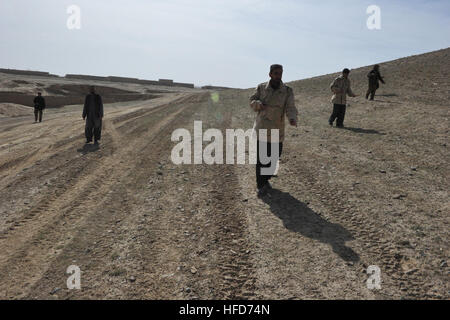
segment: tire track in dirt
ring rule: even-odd
[[[23,220],[16,224],[15,233],[4,234],[2,241],[6,249],[2,254],[3,270],[8,270],[9,275],[13,270],[10,265],[17,266],[16,272],[20,270],[18,261],[27,262],[33,261],[33,267],[38,269],[48,264],[43,260],[48,252],[56,246],[58,237],[72,233],[76,230],[86,214],[85,210],[90,200],[95,201],[92,194],[96,192],[100,194],[105,193],[110,185],[116,179],[115,172],[126,172],[127,165],[121,160],[135,145],[128,145],[127,147],[102,161],[93,171],[85,175],[75,183],[68,183],[62,184],[65,188],[63,192],[48,198],[35,207]],[[113,130],[108,130],[113,140],[112,144],[117,147],[121,143],[117,141],[118,135],[111,123],[107,126]],[[22,225],[38,213],[46,217],[37,221]],[[13,284],[4,282],[1,287],[11,288]],[[99,190],[95,182],[101,180],[103,182]],[[32,274],[36,275],[30,281],[36,281],[37,270]],[[110,167],[118,169],[111,172]],[[65,223],[68,218],[71,223]],[[29,237],[22,237],[26,233]],[[47,240],[52,237],[57,239]],[[15,276],[15,282],[19,278]],[[43,231],[45,234],[42,240]]]
[[[102,282],[103,273],[94,271],[104,269],[108,264],[109,255],[101,254],[101,256],[93,254],[91,250],[88,255],[83,249],[87,247],[95,249],[97,241],[106,241],[111,244],[101,246],[108,250],[122,242],[122,239],[114,239],[115,233],[108,233],[108,228],[116,229],[115,225],[117,220],[122,225],[127,224],[126,230],[123,230],[126,235],[135,234],[135,228],[139,228],[139,222],[129,223],[136,217],[131,214],[139,203],[137,195],[142,184],[147,182],[147,176],[153,173],[149,166],[153,166],[160,156],[159,150],[164,150],[165,146],[157,142],[160,136],[165,135],[172,126],[174,119],[182,117],[188,106],[183,106],[179,108],[174,103],[169,110],[170,114],[163,119],[157,118],[151,119],[155,122],[151,129],[147,128],[147,133],[137,139],[138,144],[132,148],[140,152],[129,153],[129,161],[121,167],[113,169],[124,174],[116,184],[108,188],[109,192],[98,192],[99,196],[106,194],[107,201],[103,201],[90,209],[91,211],[95,207],[99,208],[95,215],[89,214],[83,222],[74,229],[75,237],[65,248],[66,256],[70,255],[72,259],[76,257],[77,263],[89,269],[83,278],[86,283],[94,284]],[[64,279],[45,280],[49,278],[54,278],[53,274],[60,272],[69,263],[64,257],[53,264],[42,280],[35,287],[31,296],[36,292],[40,292],[44,295],[50,291],[50,282],[60,283]],[[118,289],[118,295],[123,295],[122,289]],[[85,234],[92,235],[89,239],[84,238]],[[121,162],[125,162],[125,157],[120,157]],[[121,264],[121,271],[127,264]],[[112,134],[118,136],[116,131]],[[95,264],[90,263],[95,260]],[[99,294],[99,289],[95,292]]]
[[[47,190],[47,182],[55,179],[59,180],[64,177],[66,171],[71,169],[80,165],[80,161],[83,162],[81,158],[70,156],[74,153],[75,142],[82,139],[83,134],[80,133],[71,138],[67,139],[68,134],[83,131],[77,127],[70,131],[64,130],[66,134],[57,141],[53,144],[45,146],[34,151],[32,151],[33,155],[25,155],[22,162],[18,162],[14,159],[9,163],[6,177],[1,180],[0,187],[4,190],[3,195],[4,204],[13,201],[18,196],[17,189],[20,187],[23,192],[31,189],[27,185],[34,185],[37,179],[41,180],[46,178],[46,181],[42,181],[44,191],[53,193],[53,190]],[[107,124],[115,114],[119,113],[119,118],[123,112],[129,112],[126,108],[124,111],[114,111],[108,114],[108,119],[105,120]],[[38,206],[46,205],[49,200],[44,198]],[[168,105],[164,100],[162,105],[156,106],[160,110]],[[27,194],[20,194],[19,199],[29,198]],[[170,97],[177,101],[181,98],[185,98],[185,94],[180,97]],[[106,135],[105,145],[107,146],[109,137]],[[57,194],[66,187],[61,186]],[[145,103],[138,106],[145,108]],[[26,202],[30,202],[33,199],[27,199]],[[68,174],[66,176],[72,177],[74,175]],[[105,128],[106,134],[110,131]],[[113,121],[119,122],[113,117]],[[17,157],[17,151],[13,156]],[[11,212],[12,208],[7,209]],[[145,116],[144,112],[141,116]],[[14,169],[10,167],[14,165]],[[50,166],[51,170],[47,170]],[[67,124],[62,126],[67,127]],[[92,169],[92,164],[89,169]],[[149,111],[144,109],[147,113]],[[24,149],[26,153],[27,148]]]
[[[249,240],[247,239],[248,229],[245,213],[235,203],[242,203],[243,199],[238,192],[239,185],[234,166],[225,164],[221,170],[217,170],[214,179],[215,192],[213,198],[215,203],[214,207],[224,210],[227,214],[215,214],[217,225],[223,227],[216,233],[217,241],[224,249],[222,252],[218,266],[219,267],[223,283],[221,289],[221,298],[230,299],[248,299],[255,298],[255,270],[250,258],[250,249]],[[221,128],[225,137],[225,130],[232,127],[232,112],[227,107],[224,111],[224,119]]]
[[[236,174],[235,166],[226,164],[202,164],[194,166],[191,174],[199,177],[192,182],[199,190],[195,193],[198,197],[195,202],[194,211],[200,210],[201,213],[186,216],[187,221],[183,229],[189,237],[203,234],[196,244],[189,247],[190,252],[197,252],[197,256],[191,256],[196,259],[190,263],[198,266],[198,274],[188,275],[192,272],[188,270],[187,283],[195,294],[184,292],[183,296],[193,299],[248,299],[255,298],[255,288],[254,267],[251,260],[245,209],[242,205],[243,201],[240,191]],[[203,130],[213,128],[220,129],[224,138],[226,129],[232,128],[232,112],[229,107],[232,101],[226,99],[214,100],[210,96],[205,110],[195,120],[203,120]],[[225,141],[223,147],[225,151]]]
[[[344,192],[338,192],[322,184],[319,185],[316,180],[310,173],[315,171],[306,164],[305,166],[297,167],[298,175],[302,178],[297,182],[309,191],[310,194],[314,194],[316,198],[326,199],[326,204],[334,214],[333,221],[337,222],[349,230],[357,241],[358,245],[361,246],[360,250],[361,260],[359,264],[363,267],[363,273],[369,265],[376,265],[380,267],[382,280],[390,287],[388,297],[392,294],[396,297],[403,296],[416,297],[425,297],[423,278],[418,271],[407,275],[401,268],[400,261],[403,259],[398,247],[393,244],[383,230],[383,228],[373,217],[369,217],[348,206],[348,200]],[[379,292],[380,298],[386,294]]]
[[[22,163],[19,168],[14,168],[16,172],[31,165],[33,161],[50,150],[54,151],[53,154],[59,151],[62,146],[69,145],[80,139],[83,135],[79,126],[73,126],[73,118],[67,117],[67,112],[46,121],[47,129],[50,125],[52,132],[44,131],[33,135],[33,137],[27,140],[23,140],[20,136],[15,133],[11,133],[12,139],[20,140],[17,143],[9,142],[8,147],[9,150],[16,146],[22,146],[27,143],[38,142],[44,136],[48,137],[53,135],[57,136],[59,140],[42,148],[33,149],[31,156],[28,148],[13,154],[3,162],[0,166],[0,174],[3,169],[11,170],[11,168]],[[115,123],[123,122],[122,125],[126,125],[125,120],[132,120],[145,115],[165,108],[170,103],[175,103],[184,99],[193,94],[183,94],[177,97],[172,97],[169,103],[162,101],[163,102],[149,109],[145,108],[149,102],[138,104],[131,107],[138,110],[129,112],[127,109],[123,110],[108,110],[108,116]],[[34,124],[22,125],[21,132],[34,128]],[[4,137],[6,142],[8,137]],[[77,114],[79,112],[70,112]],[[118,112],[119,116],[115,116]],[[10,172],[7,173],[11,176]]]
[[[135,292],[135,296],[142,298],[159,299],[183,298],[188,299],[211,299],[240,298],[247,299],[254,296],[254,287],[253,269],[249,256],[245,218],[241,208],[235,204],[240,202],[237,192],[237,184],[232,165],[178,165],[168,164],[167,173],[151,180],[151,186],[160,188],[161,193],[154,191],[149,199],[157,199],[147,222],[147,245],[143,247],[141,256],[144,261],[144,279],[141,283],[146,286]],[[231,120],[231,114],[218,110],[219,116],[204,103],[212,100],[198,101],[203,105],[195,114],[177,123],[177,127],[191,128],[193,120],[202,120],[205,126],[223,129],[228,128]]]
[[[223,170],[224,176],[215,176],[216,180],[214,186],[215,192],[213,198],[214,207],[224,212],[214,212],[215,221],[220,228],[216,233],[216,240],[222,248],[218,264],[220,272],[221,280],[219,284],[220,292],[219,299],[248,299],[255,298],[255,270],[250,258],[250,246],[247,237],[247,223],[245,219],[245,215],[241,208],[235,205],[229,205],[243,201],[236,191],[238,187],[234,171],[230,165]]]
[[[208,187],[209,192],[197,191],[200,197],[185,206],[192,209],[200,208],[200,199],[208,200],[213,210],[208,215],[209,223],[205,225],[205,219],[196,220],[187,215],[179,216],[180,209],[176,207],[177,201],[183,201],[184,195],[172,195],[178,190],[168,185],[172,178],[158,175],[154,172],[155,166],[166,158],[170,151],[165,144],[160,143],[162,137],[167,138],[176,127],[184,127],[195,111],[204,98],[194,97],[183,103],[195,104],[186,110],[182,110],[177,117],[166,120],[164,125],[158,133],[158,138],[149,139],[147,144],[133,154],[140,160],[129,171],[129,175],[120,181],[112,193],[96,215],[90,215],[82,227],[78,227],[79,233],[65,248],[63,253],[30,292],[29,297],[47,297],[53,287],[63,285],[67,276],[62,272],[72,260],[82,267],[84,284],[81,292],[64,290],[53,297],[80,298],[110,298],[114,297],[141,298],[173,298],[179,295],[172,291],[184,283],[189,285],[204,298],[220,298],[231,297],[248,299],[253,296],[253,272],[245,236],[245,215],[233,204],[239,197],[236,193],[237,182],[231,166],[226,166],[225,171],[219,170],[217,166],[204,166],[205,174],[202,178],[215,182]],[[198,257],[193,255],[195,248],[205,249],[195,241],[183,241],[183,230],[190,230],[191,235],[201,230],[207,233],[206,238],[200,241],[204,245],[209,246],[209,262],[205,266],[209,271],[200,267],[198,274],[191,274],[190,268],[186,269],[182,266],[198,264]],[[170,197],[171,204],[165,202],[167,198],[163,197],[152,203],[142,197],[148,197],[147,193],[141,193],[147,184],[153,180],[154,193]],[[199,287],[205,284],[213,288],[214,292],[210,296],[206,289]],[[178,265],[182,267],[174,276],[167,274]],[[111,256],[116,256],[115,249],[123,259],[111,261]],[[133,284],[127,279],[131,273],[137,281]],[[127,203],[126,207],[121,206],[123,202]],[[124,188],[129,192],[121,192]]]

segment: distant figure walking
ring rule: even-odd
[[[83,120],[86,119],[85,132],[86,139],[86,143],[91,143],[94,135],[94,143],[98,145],[98,141],[101,139],[101,135],[103,112],[103,105],[101,97],[99,94],[95,93],[95,87],[91,85],[90,89],[90,93],[86,96],[84,105],[83,114],[82,113]]]
[[[329,119],[329,125],[332,126],[335,119],[337,118],[336,126],[340,128],[344,127],[344,121],[346,109],[346,96],[354,97],[358,96],[352,92],[350,80],[348,78],[350,71],[349,69],[345,68],[340,76],[335,79],[330,86],[331,90],[333,94],[331,101],[333,104],[333,110],[331,115]]]
[[[38,95],[34,98],[33,103],[34,101],[34,106],[35,124],[39,118],[39,122],[43,122],[42,121],[43,110],[44,110],[46,106],[45,103],[45,99],[42,97],[41,92],[38,92]]]
[[[366,99],[368,99],[370,94],[370,100],[374,100],[375,93],[376,91],[379,87],[379,81],[381,81],[384,85],[385,83],[379,72],[379,66],[377,63],[367,75],[369,83],[368,88],[366,95]]]
[[[282,151],[285,128],[285,117],[288,118],[290,125],[297,126],[297,116],[298,112],[295,106],[294,95],[293,90],[282,82],[283,67],[279,64],[275,64],[270,66],[270,81],[258,85],[253,95],[249,98],[250,106],[257,114],[255,124],[255,128],[257,136],[257,157],[256,170],[257,194],[259,198],[267,194],[271,188],[269,181],[275,172],[276,166]],[[271,129],[278,129],[279,136],[276,141],[271,135]],[[262,129],[268,130],[266,139],[260,137],[258,132]],[[270,159],[268,163],[262,163],[261,156],[266,156]],[[260,154],[261,149],[267,151]],[[275,156],[278,150],[278,157]]]

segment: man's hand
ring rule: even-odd
[[[252,107],[254,111],[260,111],[264,109],[263,105],[261,101],[256,100],[251,103],[251,107]]]
[[[81,117],[84,119],[82,120],[85,120],[85,116]]]
[[[257,103],[258,107],[257,106],[257,111],[261,111],[265,110],[267,106],[262,103],[263,102],[258,101]]]
[[[291,126],[293,126],[297,127],[297,121],[294,119],[290,119],[289,122]]]

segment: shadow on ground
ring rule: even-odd
[[[395,97],[399,96],[395,93],[387,93],[385,94],[377,94],[377,96],[391,97]]]
[[[95,152],[100,149],[98,144],[84,144],[84,146],[76,151],[80,152],[84,155],[91,152]]]
[[[278,217],[282,220],[284,226],[288,229],[301,235],[330,245],[335,253],[339,255],[344,260],[354,262],[359,261],[359,255],[350,248],[345,245],[345,242],[354,239],[350,232],[340,225],[329,222],[324,219],[318,214],[312,210],[305,204],[295,198],[288,193],[276,189],[272,189],[269,196],[265,196],[261,199],[270,206],[270,210]]]
[[[380,102],[390,104],[403,104],[400,102],[393,101],[387,100],[383,100],[374,98],[376,99],[372,100],[374,102]]]
[[[372,134],[385,135],[385,133],[382,133],[376,130],[372,129],[366,129],[354,127],[344,127],[340,129],[343,129],[348,130],[357,133]]]

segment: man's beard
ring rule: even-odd
[[[270,86],[274,89],[278,89],[280,87],[281,81],[282,80],[275,80],[271,79],[270,82]]]

